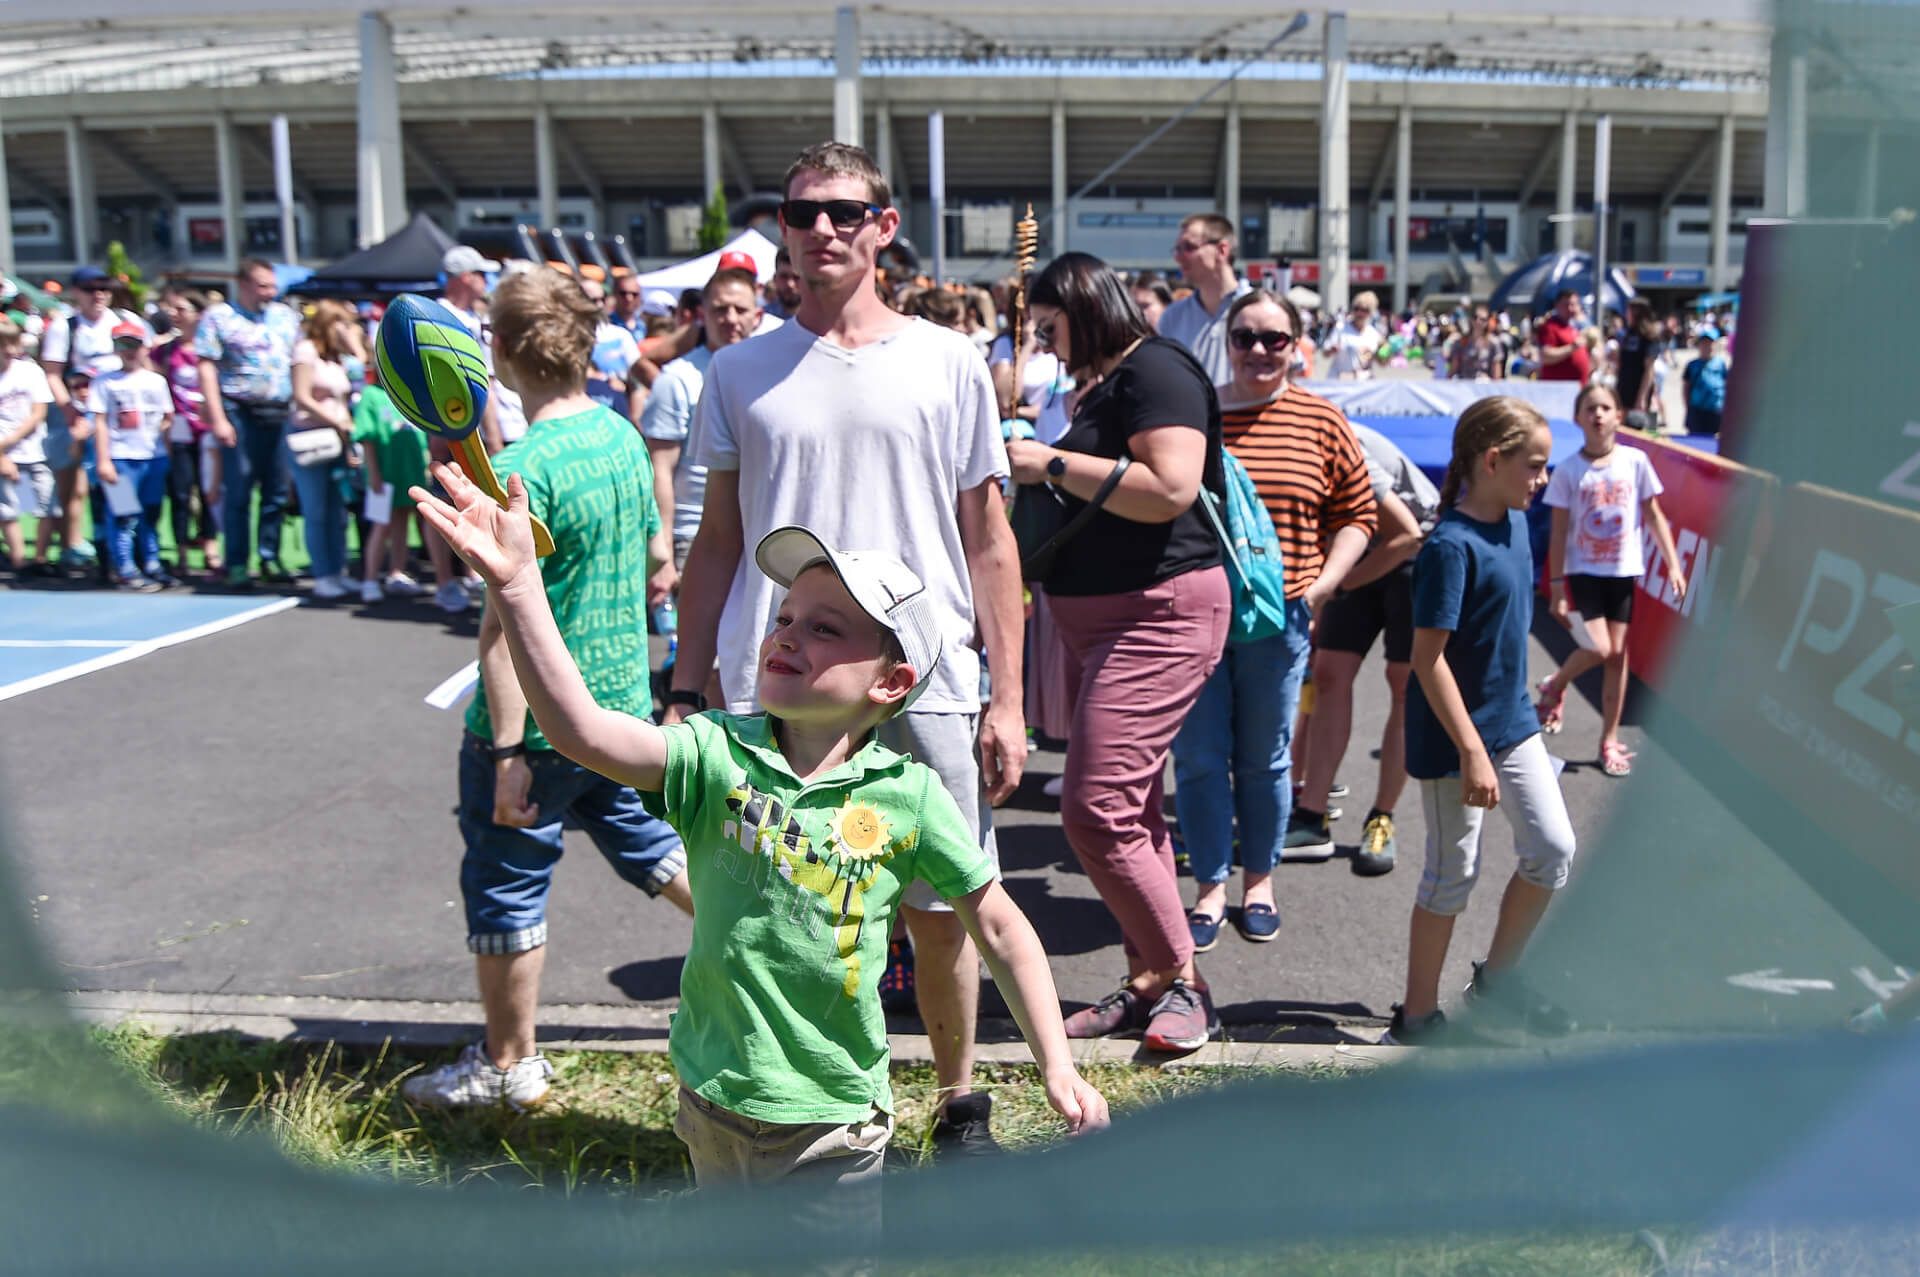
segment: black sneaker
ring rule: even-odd
[[[1526,1031],[1551,1036],[1562,1036],[1572,1032],[1578,1025],[1567,1012],[1530,987],[1513,971],[1489,973],[1484,962],[1475,962],[1473,966],[1473,977],[1465,992],[1465,999],[1477,1012],[1512,1024]]]
[[[932,1128],[932,1154],[936,1163],[957,1158],[989,1156],[1002,1150],[990,1131],[992,1094],[977,1092],[951,1098]]]
[[[1409,1020],[1401,1004],[1394,1004],[1392,1017],[1389,1027],[1379,1040],[1379,1045],[1415,1046],[1436,1044],[1444,1039],[1448,1027],[1444,1012],[1437,1010],[1415,1020]]]
[[[296,579],[295,575],[276,559],[262,559],[259,571],[259,579],[270,584],[292,584]]]
[[[1395,825],[1391,814],[1375,811],[1368,819],[1364,827],[1362,842],[1353,855],[1352,870],[1356,875],[1372,877],[1384,875],[1391,872],[1396,863]]]
[[[1330,830],[1330,823],[1324,814],[1307,812],[1297,809],[1290,818],[1285,837],[1282,856],[1283,861],[1325,861],[1334,855],[1334,844]]]
[[[914,956],[910,941],[903,937],[890,942],[887,965],[878,982],[878,991],[884,1013],[891,1015],[908,1015],[917,1013],[917,1001],[914,973]]]

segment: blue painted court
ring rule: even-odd
[[[109,592],[16,590],[0,595],[0,700],[4,700],[262,617],[298,606],[299,598],[184,594],[147,596]]]

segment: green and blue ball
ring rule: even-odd
[[[483,350],[457,315],[439,303],[415,294],[401,294],[388,306],[375,336],[375,357],[380,383],[402,415],[419,428],[452,443],[467,437],[478,427],[488,400],[490,378]]]

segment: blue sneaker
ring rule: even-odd
[[[1276,938],[1281,928],[1281,918],[1274,907],[1257,903],[1243,906],[1236,920],[1236,927],[1244,939],[1255,943],[1270,942]]]
[[[1216,945],[1222,921],[1220,917],[1209,915],[1195,910],[1186,916],[1195,952],[1205,952],[1211,950]]]

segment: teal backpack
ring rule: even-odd
[[[1248,643],[1284,632],[1286,609],[1282,553],[1274,523],[1245,467],[1224,446],[1221,451],[1226,493],[1224,504],[1202,484],[1201,498],[1222,544],[1234,590],[1232,624],[1228,638],[1229,643]],[[1225,505],[1224,518],[1219,506]]]

